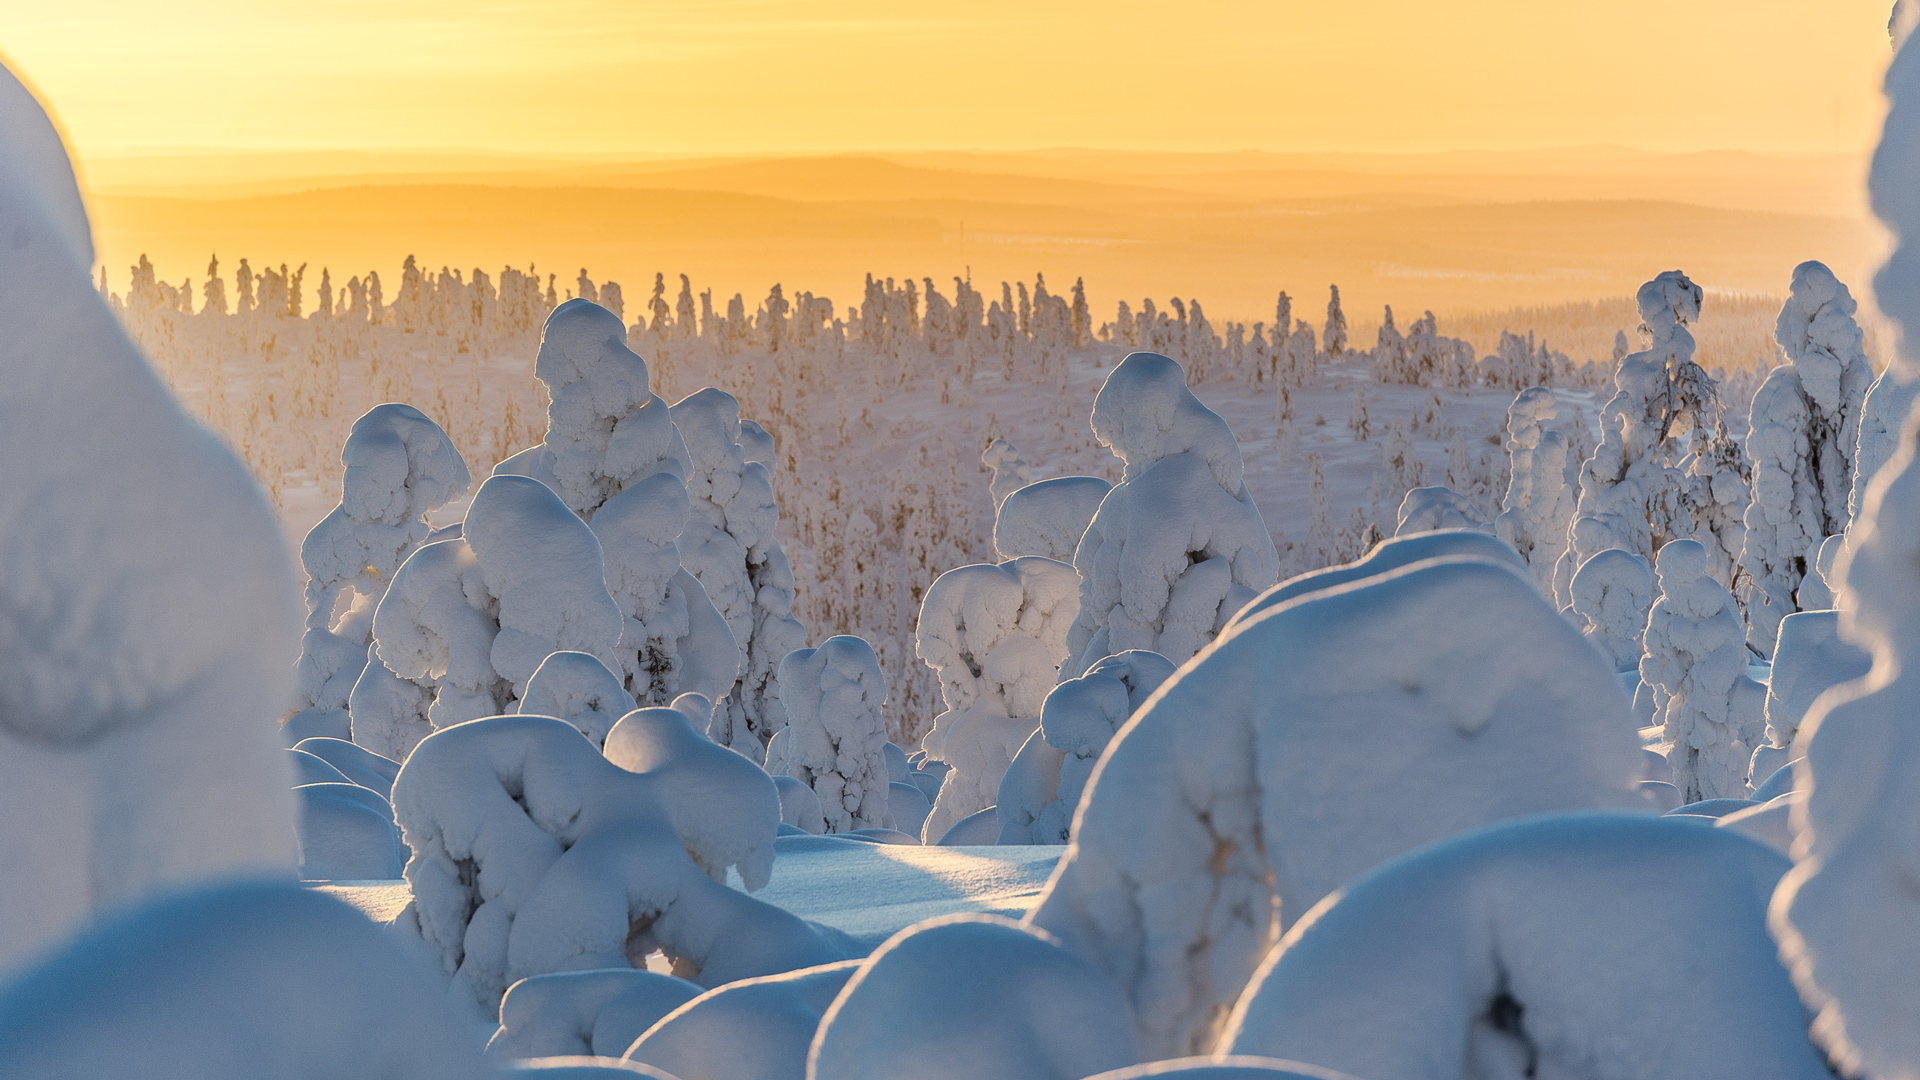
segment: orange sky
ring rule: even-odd
[[[1533,0],[1250,0],[1202,2],[971,0],[963,5],[864,0],[336,0],[325,2],[79,0],[53,5],[0,0],[0,50],[53,104],[83,158],[154,147],[314,148],[453,147],[591,153],[1094,146],[1128,149],[1416,150],[1615,144],[1647,148],[1859,151],[1872,144],[1880,110],[1877,81],[1888,56],[1885,0],[1614,0],[1604,4]]]

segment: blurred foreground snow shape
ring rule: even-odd
[[[1508,544],[1489,534],[1471,530],[1448,529],[1393,537],[1379,543],[1367,555],[1355,562],[1298,575],[1262,592],[1236,613],[1225,629],[1247,622],[1266,610],[1305,594],[1331,589],[1358,580],[1382,575],[1413,563],[1436,558],[1456,556],[1478,558],[1511,566],[1518,572],[1526,573],[1526,564]]]
[[[1503,818],[1562,809],[1647,807],[1633,786],[1645,768],[1616,674],[1512,565],[1459,557],[1417,563],[1353,585],[1300,597],[1237,624],[1169,680],[1111,744],[1080,809],[1073,846],[1032,921],[1103,967],[1124,988],[1149,1058],[1208,1052],[1224,1014],[1282,928],[1335,888],[1420,845]],[[1429,537],[1474,537],[1511,551],[1485,534],[1458,532]]]
[[[290,884],[243,881],[170,895],[105,919],[0,987],[0,1074],[15,1080],[167,1075],[218,1080],[331,1080],[338,1077],[404,1076],[414,1080],[474,1080],[488,1073],[470,1029],[454,1012],[429,970],[401,950],[387,934],[340,901]]]
[[[1086,1080],[1154,1080],[1161,1077],[1174,1077],[1180,1080],[1358,1080],[1340,1072],[1301,1063],[1269,1058],[1240,1055],[1172,1059],[1144,1064],[1100,1074]]]
[[[401,876],[408,855],[386,800],[377,793],[353,784],[323,783],[300,786],[293,789],[300,800],[298,833],[301,878],[307,880],[354,880],[391,879]]]
[[[640,1063],[602,1056],[569,1055],[518,1060],[507,1063],[505,1068],[508,1073],[526,1073],[542,1080],[629,1080],[635,1076],[656,1080],[680,1080],[671,1074]]]
[[[591,1055],[618,1059],[638,1036],[671,1011],[702,993],[702,987],[685,980],[632,967],[551,973],[520,980],[508,988],[500,1007],[500,1026],[486,1046],[487,1055],[504,1059]]]
[[[807,1064],[808,1080],[1071,1080],[1136,1063],[1138,1056],[1123,999],[1102,972],[1048,934],[1001,917],[960,914],[919,924],[897,934],[861,965],[821,1021]]]
[[[1790,864],[1776,852],[1731,830],[1687,826],[1638,816],[1567,813],[1501,824],[1447,840],[1394,861],[1330,896],[1289,931],[1235,1007],[1221,1049],[1313,1062],[1361,1076],[1457,1080],[1486,1075],[1591,1075],[1596,1062],[1608,1062],[1606,1076],[1736,1076],[1751,1080],[1820,1080],[1831,1075],[1806,1033],[1807,1017],[1767,932],[1766,908],[1775,884]]]
[[[806,1080],[808,1053],[821,1019],[863,961],[853,960],[734,982],[707,992],[672,1012],[644,1034],[626,1051],[628,1060],[671,1071],[680,1080]]]
[[[0,596],[0,810],[8,824],[0,836],[0,974],[62,937],[94,911],[202,877],[253,871],[291,876],[296,805],[290,768],[275,720],[291,703],[301,615],[294,568],[268,501],[237,457],[183,411],[128,336],[90,279],[93,243],[73,172],[51,119],[11,71],[0,69],[0,235],[9,238],[0,270],[0,445],[10,478],[0,489]],[[110,437],[82,438],[75,424]]]

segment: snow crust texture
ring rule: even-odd
[[[13,73],[0,68],[0,235],[9,238],[0,266],[0,367],[9,390],[0,400],[0,443],[11,471],[0,500],[0,793],[8,826],[1,835],[0,972],[53,942],[93,912],[196,877],[246,870],[287,874],[293,866],[293,778],[273,720],[291,705],[301,612],[294,570],[268,501],[239,460],[177,404],[90,282],[91,234],[69,160],[53,122]]]
[[[1083,584],[1068,565],[1040,557],[1024,557],[1000,564],[977,564],[949,570],[934,581],[923,600],[916,630],[916,654],[937,672],[945,708],[921,742],[928,758],[951,766],[921,833],[925,842],[935,842],[957,822],[995,804],[1000,784],[1012,761],[1038,726],[1041,707],[1069,654],[1068,642]]]
[[[1813,1080],[1830,1075],[1806,1033],[1806,1015],[1766,930],[1767,901],[1788,864],[1780,854],[1736,832],[1641,816],[1590,814],[1551,816],[1498,825],[1436,844],[1390,864],[1330,897],[1291,930],[1238,1003],[1221,1044],[1225,1051],[1306,1061],[1356,1075],[1458,1080],[1488,1076],[1732,1076]],[[1649,987],[1697,986],[1681,1003]]]
[[[1417,846],[1503,818],[1561,809],[1644,806],[1632,787],[1644,768],[1624,694],[1609,666],[1544,600],[1522,567],[1458,557],[1426,561],[1282,603],[1238,624],[1166,682],[1121,731],[1102,759],[1079,811],[1073,845],[1031,920],[1107,971],[1127,996],[1145,1055],[1155,1059],[1210,1051],[1228,1009],[1281,930],[1327,894]]]
[[[1154,353],[1134,353],[1117,365],[1097,394],[1091,422],[1097,440],[1124,461],[1123,482],[1106,496],[1075,551],[1074,568],[1081,578],[1079,612],[1067,639],[1072,658],[1063,673],[1076,676],[1105,655],[1146,648],[1181,663],[1210,641],[1237,609],[1278,578],[1278,556],[1269,533],[1243,482],[1240,450],[1224,420],[1200,403],[1186,386],[1184,370],[1173,359]]]

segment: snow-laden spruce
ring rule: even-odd
[[[1703,291],[1680,271],[1663,272],[1637,290],[1636,303],[1650,342],[1647,349],[1622,357],[1614,376],[1616,391],[1600,412],[1600,445],[1582,467],[1571,542],[1554,571],[1554,594],[1561,607],[1568,606],[1571,577],[1594,553],[1617,546],[1651,560],[1660,544],[1675,536],[1694,535],[1692,520],[1682,521],[1677,490],[1685,475],[1671,466],[1669,441],[1700,429],[1714,410],[1713,382],[1693,359],[1696,344],[1688,326],[1699,319]]]
[[[1811,548],[1846,530],[1862,406],[1874,373],[1864,352],[1862,331],[1854,317],[1858,306],[1847,288],[1823,263],[1808,261],[1794,269],[1789,296],[1778,319],[1776,337],[1789,361],[1773,370],[1753,398],[1746,447],[1752,470],[1752,498],[1745,512],[1745,543],[1740,562],[1752,585],[1747,608],[1747,642],[1764,657],[1770,656],[1782,618],[1801,608],[1796,597]]]
[[[601,548],[591,531],[545,485],[525,477],[499,474],[484,482],[472,501],[461,537],[431,543],[416,550],[401,567],[374,615],[374,655],[349,699],[355,741],[384,756],[401,761],[430,732],[481,717],[511,712],[543,660],[556,651],[579,651],[610,659],[620,638],[620,614],[602,581]]]
[[[1069,840],[1072,820],[1094,768],[1114,734],[1176,669],[1169,659],[1151,651],[1135,650],[1102,659],[1083,675],[1060,683],[1049,692],[1041,709],[1041,728],[1027,739],[999,787],[997,805],[1001,844],[1066,844]]]
[[[783,659],[778,672],[788,724],[781,732],[780,761],[767,764],[807,786],[818,798],[827,833],[837,833],[870,828],[892,828],[888,769],[885,756],[886,726],[882,708],[886,698],[885,680],[876,654],[863,638],[842,635],[830,638],[817,648],[794,650]]]
[[[955,915],[921,922],[896,934],[861,965],[821,1020],[806,1063],[806,1080],[1074,1080],[1136,1063],[1139,1059],[1122,998],[1101,971],[1045,933],[995,915]]]
[[[430,970],[361,912],[330,896],[286,882],[225,882],[160,897],[96,923],[0,987],[0,1074],[12,1080],[69,1080],[76,1077],[190,1076],[204,1080],[318,1080],[341,1077],[407,1077],[416,1080],[468,1080],[487,1075],[468,1019],[450,1006]]]
[[[589,522],[606,501],[644,478],[666,470],[685,480],[692,470],[689,452],[665,402],[650,391],[648,365],[626,346],[626,329],[618,316],[584,298],[571,299],[552,310],[544,325],[534,373],[549,393],[548,428],[541,443],[520,452],[497,465],[494,473],[531,476],[552,488],[568,508]]]
[[[296,692],[297,715],[287,723],[301,732],[322,725],[331,734],[347,731],[347,698],[368,662],[374,612],[401,563],[430,537],[427,515],[469,490],[470,474],[456,447],[438,424],[410,405],[389,402],[375,407],[355,421],[341,455],[344,466],[341,502],[306,535],[300,554],[307,573],[307,625],[302,644]]]
[[[1696,540],[1674,540],[1661,548],[1656,565],[1660,593],[1648,615],[1639,667],[1641,681],[1653,690],[1657,723],[1662,723],[1674,782],[1685,803],[1722,798],[1745,798],[1749,761],[1764,732],[1764,689],[1747,676],[1748,654],[1738,607],[1727,588],[1707,573],[1707,549]]]
[[[765,773],[690,769],[663,776],[629,771],[609,761],[568,723],[544,716],[497,716],[436,732],[417,746],[394,785],[394,807],[412,854],[405,871],[414,898],[398,924],[415,927],[453,979],[456,999],[471,1000],[482,1015],[494,1015],[505,988],[520,978],[562,970],[636,965],[658,947],[673,960],[675,972],[706,986],[844,958],[843,946],[813,926],[722,884],[731,865],[748,889],[759,889],[770,877],[777,808]]]
[[[1154,353],[1133,353],[1113,369],[1097,394],[1091,422],[1097,440],[1125,462],[1123,481],[1106,496],[1075,552],[1074,567],[1080,577],[1080,609],[1068,636],[1067,676],[1078,675],[1104,656],[1134,649],[1151,649],[1180,664],[1208,643],[1237,609],[1278,578],[1278,557],[1272,538],[1243,481],[1240,450],[1224,420],[1203,405],[1187,387],[1183,368],[1170,358]]]
[[[787,654],[806,645],[806,629],[792,614],[796,588],[788,559],[775,534],[779,516],[768,465],[749,458],[737,399],[710,386],[672,405],[671,415],[686,444],[692,465],[685,484],[691,510],[677,543],[681,565],[698,580],[725,621],[743,655],[742,675],[725,694],[724,711],[715,718],[714,736],[724,745],[737,745],[750,754],[764,757],[765,744],[782,724],[776,680],[778,664]]]
[[[991,472],[990,495],[996,509],[1015,491],[1031,483],[1031,467],[1017,447],[1004,438],[995,438],[981,454],[981,463]]]
[[[925,843],[937,842],[952,825],[995,804],[1000,783],[1011,762],[1039,724],[1041,707],[1068,656],[1069,627],[1076,613],[1076,587],[1085,588],[1067,565],[1049,559],[1028,556],[1005,563],[963,566],[944,573],[928,588],[916,626],[916,655],[937,672],[944,707],[921,742],[928,759],[951,766],[922,832]]]
[[[270,505],[237,457],[179,407],[89,280],[94,245],[71,165],[54,123],[11,71],[0,69],[0,309],[0,367],[9,390],[0,400],[0,440],[9,473],[0,493],[0,716],[0,866],[0,973],[67,934],[97,909],[128,904],[149,891],[212,874],[292,871],[292,774],[274,722],[291,701],[301,615],[296,575]]]
[[[1031,919],[1106,970],[1122,987],[1149,1058],[1211,1051],[1225,1014],[1283,927],[1335,889],[1422,844],[1504,818],[1559,809],[1643,807],[1633,786],[1644,768],[1627,701],[1609,664],[1544,600],[1523,566],[1458,556],[1422,562],[1292,599],[1238,622],[1159,690],[1110,744],[1079,810],[1074,842]],[[1485,533],[1436,533],[1434,537],[1476,537],[1512,553]]]
[[[993,539],[997,557],[1004,561],[1026,556],[1037,556],[1071,564],[1080,541],[1112,486],[1106,479],[1090,476],[1065,476],[1043,480],[1020,487],[1000,502],[995,521]]]
[[[1913,1004],[1920,999],[1920,939],[1912,933],[1920,908],[1913,884],[1920,861],[1920,746],[1911,733],[1920,671],[1920,591],[1913,568],[1920,563],[1920,464],[1910,423],[1896,455],[1875,477],[1850,536],[1840,607],[1843,632],[1874,651],[1873,670],[1852,692],[1835,692],[1816,703],[1801,727],[1798,745],[1806,752],[1795,779],[1806,800],[1794,867],[1775,896],[1773,928],[1803,993],[1819,1011],[1813,1032],[1844,1073],[1903,1079],[1920,1076],[1920,1031]],[[1901,330],[1902,345],[1889,370],[1910,383],[1920,371],[1913,345],[1920,328],[1920,76],[1920,49],[1909,34],[1885,77],[1889,110],[1868,181],[1873,207],[1897,242],[1874,281],[1876,303]]]
[[[1797,612],[1782,619],[1767,686],[1764,709],[1766,725],[1765,741],[1753,751],[1748,776],[1749,783],[1757,788],[1792,760],[1800,726],[1818,698],[1829,689],[1868,675],[1872,662],[1871,654],[1841,636],[1841,616],[1837,610]]]
[[[711,701],[726,697],[738,677],[741,655],[736,639],[705,590],[682,566],[677,542],[689,518],[690,501],[680,477],[664,471],[638,481],[600,506],[589,526],[603,553],[604,582],[622,617],[618,644],[612,651],[626,688],[641,705],[667,705],[684,693],[699,693]]]
[[[1440,530],[1465,529],[1490,532],[1492,528],[1471,500],[1443,485],[1409,488],[1398,508],[1395,536]]]
[[[1656,596],[1654,576],[1646,558],[1619,548],[1609,548],[1599,551],[1583,563],[1570,582],[1570,610],[1583,635],[1604,654],[1619,672],[1639,670],[1648,615]]]
[[[529,681],[515,708],[516,712],[562,719],[575,726],[598,747],[604,744],[608,733],[619,720],[634,709],[635,702],[620,680],[600,658],[580,651],[556,651],[543,660]]]
[[[1518,394],[1507,412],[1506,445],[1510,461],[1510,479],[1502,513],[1494,521],[1494,531],[1527,561],[1544,590],[1552,591],[1554,571],[1567,546],[1575,496],[1565,479],[1567,451],[1564,433],[1546,430],[1544,426],[1558,414],[1558,401],[1545,387],[1533,387]]]
[[[1645,816],[1580,813],[1502,824],[1445,841],[1391,863],[1333,896],[1294,926],[1238,1002],[1220,1050],[1312,1062],[1358,1076],[1469,1080],[1481,1077],[1740,1077],[1752,1080],[1822,1080],[1830,1075],[1806,1033],[1807,1018],[1766,929],[1767,900],[1788,864],[1782,856],[1728,829],[1692,827]]]

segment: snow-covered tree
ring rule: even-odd
[[[1068,655],[1067,640],[1077,607],[1075,574],[1069,566],[1046,558],[1027,557],[1000,564],[977,564],[946,571],[929,586],[916,626],[916,655],[937,673],[944,707],[921,744],[928,758],[951,766],[923,830],[924,841],[934,843],[955,823],[994,804],[1007,767],[1038,725],[1042,705]]]
[[[1707,573],[1707,551],[1697,540],[1683,539],[1670,542],[1661,548],[1656,567],[1661,594],[1649,612],[1639,667],[1642,681],[1655,691],[1656,720],[1663,724],[1674,783],[1687,803],[1716,798],[1743,798],[1750,756],[1764,734],[1764,691],[1748,678],[1744,627],[1730,591]]]
[[[829,638],[818,647],[793,651],[783,659],[778,670],[788,725],[780,732],[784,747],[783,774],[805,783],[818,797],[829,833],[894,826],[889,809],[889,779],[885,760],[886,728],[882,708],[886,698],[885,680],[873,649],[863,638],[843,635]]]
[[[740,649],[724,619],[700,584],[682,565],[677,540],[686,534],[690,503],[680,477],[662,471],[639,481],[602,504],[589,527],[602,552],[605,586],[623,617],[617,646],[608,652],[627,689],[641,706],[666,706],[682,694],[692,692],[717,701],[731,690],[740,670]]]
[[[621,637],[621,617],[602,577],[601,548],[593,533],[544,485],[525,477],[493,476],[476,492],[460,537],[428,544],[414,551],[400,567],[373,617],[374,654],[348,700],[355,742],[399,762],[430,732],[481,717],[511,712],[544,659],[558,650],[582,651],[610,660]]]
[[[1341,307],[1340,293],[1337,285],[1331,285],[1330,290],[1330,299],[1328,304],[1323,339],[1323,348],[1330,358],[1337,361],[1342,357],[1346,350],[1348,342],[1347,322]]]
[[[517,713],[562,719],[576,727],[596,746],[604,745],[608,733],[621,718],[634,711],[635,701],[625,688],[623,681],[599,658],[580,651],[557,651],[546,658],[535,671],[515,707]]]
[[[1688,326],[1699,318],[1702,290],[1680,271],[1667,271],[1641,286],[1635,298],[1650,342],[1648,348],[1622,358],[1615,373],[1616,392],[1601,411],[1601,442],[1582,468],[1575,518],[1595,523],[1572,533],[1570,546],[1554,571],[1555,598],[1565,607],[1573,571],[1602,549],[1616,546],[1651,559],[1660,546],[1675,536],[1692,535],[1692,523],[1675,520],[1682,510],[1678,492],[1682,477],[1671,465],[1679,456],[1677,441],[1706,423],[1714,411],[1713,383],[1693,359],[1695,344]]]
[[[1740,560],[1753,589],[1748,604],[1748,641],[1763,657],[1771,654],[1781,618],[1800,609],[1796,595],[1807,568],[1805,556],[1811,546],[1846,529],[1863,401],[1874,376],[1863,349],[1863,334],[1854,317],[1858,307],[1846,286],[1822,263],[1810,261],[1797,266],[1774,334],[1789,362],[1774,369],[1753,399],[1746,449],[1752,464],[1752,499],[1745,512],[1745,544]]]
[[[710,386],[673,405],[671,413],[688,447],[692,466],[686,485],[692,511],[677,543],[681,564],[699,581],[719,611],[744,655],[740,678],[728,692],[712,733],[724,745],[736,745],[752,755],[763,755],[765,743],[784,721],[779,712],[776,676],[782,657],[806,644],[806,630],[792,614],[796,586],[785,552],[776,535],[779,513],[772,489],[770,441],[763,429],[740,420],[737,399]]]
[[[1018,488],[1001,502],[995,518],[994,535],[995,550],[1002,562],[1024,556],[1039,556],[1070,564],[1080,540],[1112,485],[1098,476],[1064,476],[1044,480]]]
[[[1179,365],[1164,355],[1136,352],[1117,365],[1098,392],[1091,421],[1096,438],[1124,461],[1123,481],[1106,496],[1080,543],[1073,564],[1081,579],[1079,612],[1067,640],[1070,657],[1062,673],[1075,677],[1105,655],[1137,648],[1159,652],[1179,664],[1199,650],[1246,600],[1278,579],[1278,558],[1272,538],[1244,483],[1240,451],[1226,423],[1191,394]]]
[[[1570,611],[1577,617],[1572,621],[1582,629],[1582,634],[1612,662],[1616,671],[1638,671],[1648,613],[1656,597],[1653,572],[1645,558],[1618,548],[1607,548],[1588,559],[1573,576],[1570,589]]]
[[[981,455],[981,463],[991,471],[990,494],[994,506],[998,508],[1010,494],[1031,482],[1031,471],[1028,463],[1015,446],[1003,438],[995,438]]]
[[[1355,392],[1352,407],[1347,425],[1356,441],[1367,441],[1370,437],[1371,429],[1364,386],[1357,386]]]
[[[412,406],[390,402],[373,408],[354,423],[341,455],[344,466],[341,502],[307,534],[300,553],[308,576],[306,591],[308,618],[299,661],[296,712],[309,714],[287,721],[304,734],[344,734],[348,696],[367,664],[374,612],[401,564],[430,537],[427,515],[468,490],[470,474],[456,447],[439,425]]]
[[[1566,450],[1564,435],[1544,430],[1544,425],[1556,416],[1559,402],[1545,387],[1533,387],[1518,394],[1507,412],[1506,447],[1509,457],[1509,483],[1502,512],[1494,521],[1495,532],[1527,560],[1544,590],[1552,589],[1554,568],[1565,551],[1574,499],[1565,478]]]
[[[1446,529],[1463,529],[1489,531],[1491,527],[1471,501],[1448,488],[1442,487],[1417,487],[1409,489],[1400,504],[1397,514],[1396,536]]]

